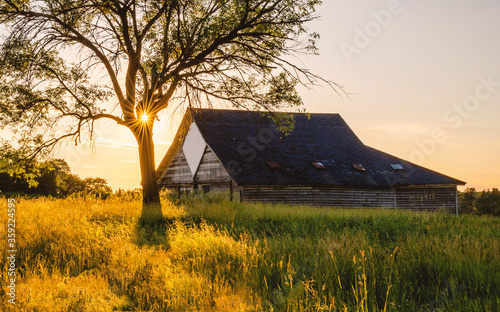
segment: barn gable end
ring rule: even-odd
[[[183,149],[179,149],[173,159],[169,166],[165,171],[160,177],[159,184],[162,185],[188,185],[192,184],[193,180],[193,174],[191,171],[183,151]]]
[[[205,151],[207,145],[199,129],[196,124],[196,122],[192,122],[189,129],[182,146],[182,150],[185,157],[191,173],[193,178],[197,171]]]
[[[211,146],[207,146],[204,153],[199,167],[197,171],[195,176],[197,180],[200,184],[219,183],[227,183],[232,181],[231,177],[226,170],[210,147]]]
[[[207,191],[221,191],[231,189],[232,178],[210,147],[207,145],[198,129],[195,121],[193,121],[185,135],[185,139],[180,142],[174,154],[170,156],[169,164],[162,172],[158,174],[158,183],[161,188],[168,188],[186,192],[191,192],[196,190]]]

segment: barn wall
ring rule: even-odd
[[[192,176],[193,176],[187,162],[182,149],[179,149],[177,153],[172,161],[170,165],[162,175],[159,184],[160,188],[167,186],[190,183],[194,182],[193,181]]]
[[[227,172],[224,167],[208,145],[204,153],[200,164],[196,173],[195,177],[199,184],[227,184],[232,180],[230,176]]]
[[[456,198],[456,186],[442,187],[419,187],[415,186],[415,187],[400,188],[396,189],[396,195],[397,207],[400,209],[404,209],[420,211],[431,211],[442,210],[454,213],[456,212],[457,205]]]
[[[299,188],[248,187],[241,190],[241,199],[244,201],[252,201],[270,203],[283,203],[295,205],[304,204],[304,205],[325,206],[344,208],[394,208],[418,211],[447,211],[453,213],[456,211],[456,188],[453,186],[449,187],[403,187],[395,189],[353,189],[331,188],[309,188],[305,187]]]
[[[242,201],[251,201],[275,203],[283,203],[295,205],[306,205],[325,206],[347,208],[373,208],[377,207],[384,208],[395,208],[395,198],[394,194],[391,190],[377,189],[372,189],[368,190],[358,189],[326,188],[308,188],[304,187],[300,188],[254,188],[244,188],[241,192]]]

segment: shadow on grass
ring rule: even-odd
[[[134,242],[139,246],[150,245],[163,245],[168,247],[168,230],[173,227],[178,223],[182,223],[186,225],[192,225],[199,226],[203,221],[202,217],[182,216],[166,216],[161,213],[161,204],[149,204],[147,208],[143,206],[141,217],[139,218],[134,232],[135,236]]]

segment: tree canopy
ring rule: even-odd
[[[478,191],[474,188],[468,188],[463,191],[459,193],[459,208],[462,213],[468,214],[472,213],[485,214],[500,216],[500,191],[496,188],[489,190]]]
[[[50,159],[44,162],[30,161],[25,161],[21,171],[15,172],[0,169],[0,194],[18,194],[50,196],[54,197],[63,198],[73,195],[91,197],[95,197],[105,199],[109,197],[113,194],[112,189],[107,183],[106,179],[88,177],[82,180],[78,175],[72,174],[69,165],[62,159]],[[29,179],[26,179],[26,174],[30,174]]]
[[[0,22],[5,28],[0,50],[0,124],[14,126],[19,139],[27,141],[35,131],[45,134],[32,151],[32,155],[49,150],[63,139],[71,139],[78,143],[84,138],[92,138],[94,123],[101,118],[109,118],[131,130],[138,142],[145,202],[158,202],[158,192],[154,175],[154,161],[152,127],[160,112],[172,105],[212,105],[216,100],[237,108],[246,108],[270,111],[300,107],[302,102],[295,89],[297,83],[312,85],[325,81],[291,61],[301,53],[317,53],[315,43],[319,36],[308,31],[304,24],[316,18],[315,10],[321,0],[188,0],[140,1],[48,0],[44,1],[0,0]]]

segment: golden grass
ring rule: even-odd
[[[457,217],[441,214],[422,214],[382,210],[346,210],[278,205],[244,204],[224,201],[220,198],[199,199],[195,198],[176,204],[164,199],[162,204],[163,224],[144,225],[140,222],[141,200],[43,199],[17,200],[17,278],[16,282],[17,300],[16,311],[434,311],[496,311],[500,306],[500,220],[496,218],[466,216]],[[6,298],[6,239],[5,227],[2,233],[2,287],[0,293],[0,311],[13,310]],[[0,203],[0,209],[7,212],[7,202],[4,198]],[[0,220],[4,225],[8,215],[1,213]]]

